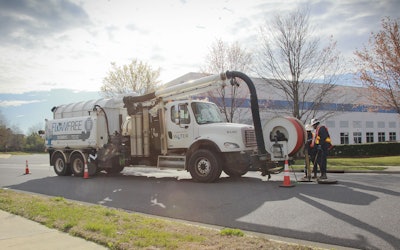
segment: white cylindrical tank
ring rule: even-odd
[[[60,105],[53,109],[53,119],[73,118],[74,117],[90,116],[94,112],[100,112],[98,111],[93,111],[96,105],[102,108],[106,114],[108,119],[108,124],[109,130],[112,135],[115,131],[119,132],[120,128],[119,119],[120,114],[123,119],[127,116],[127,112],[123,102],[121,96],[112,98],[103,98],[95,100],[90,100],[79,102]]]

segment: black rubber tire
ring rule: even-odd
[[[194,181],[201,182],[206,182],[204,183],[214,182],[218,180],[222,172],[222,168],[217,155],[210,151],[205,149],[199,149],[191,155],[188,166],[190,173]]]
[[[61,153],[57,152],[52,156],[52,163],[55,173],[59,176],[66,176],[71,174],[71,172],[68,165],[67,165],[64,157]]]
[[[81,154],[79,153],[74,153],[71,158],[70,164],[72,172],[76,177],[82,177],[84,173],[84,169],[85,165],[84,165],[85,163],[83,158]]]
[[[240,170],[227,168],[228,167],[224,167],[224,170],[223,168],[224,173],[228,175],[229,177],[234,178],[238,178],[242,176],[248,172],[246,169],[246,171],[242,171],[242,173]]]
[[[123,171],[124,167],[124,166],[120,164],[119,159],[119,157],[117,156],[115,157],[110,160],[112,167],[110,168],[105,169],[105,170],[107,173],[108,174],[117,174]]]

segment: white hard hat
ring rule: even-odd
[[[311,123],[309,123],[313,126],[321,122],[316,118],[312,118],[314,119],[311,119]]]
[[[313,129],[313,128],[311,124],[306,124],[305,127],[306,131],[312,131]]]

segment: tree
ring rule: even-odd
[[[206,57],[205,67],[201,71],[213,74],[216,74],[224,72],[228,70],[245,72],[249,70],[252,60],[251,54],[241,48],[238,42],[230,44],[224,42],[220,39],[217,39],[212,45],[209,53]],[[243,103],[244,97],[248,92],[238,90],[240,83],[239,79],[235,79],[230,86],[224,88],[209,92],[209,94],[212,99],[219,107],[228,122],[233,122],[237,110]]]
[[[41,136],[38,133],[39,130],[43,129],[43,125],[42,123],[38,123],[35,125],[31,126],[28,130],[28,135],[25,140],[24,150],[30,152],[44,152],[45,150],[45,139]]]
[[[355,62],[358,68],[357,75],[362,82],[368,89],[370,94],[369,98],[371,102],[379,106],[384,106],[390,109],[395,109],[399,115],[400,113],[400,44],[399,19],[393,20],[389,17],[387,17],[382,20],[382,29],[377,33],[371,33],[369,40],[369,47],[365,46],[360,50],[355,51],[356,58]]]
[[[6,126],[7,125],[7,121],[5,117],[2,113],[0,109],[0,125]]]
[[[288,109],[294,117],[305,121],[316,115],[323,103],[333,100],[333,90],[335,89],[338,76],[341,72],[341,67],[339,54],[336,50],[336,43],[331,37],[326,46],[322,47],[320,39],[314,36],[309,21],[309,11],[306,9],[298,9],[285,16],[280,15],[276,15],[269,25],[261,26],[261,35],[262,41],[261,50],[258,59],[257,71],[261,78],[278,90],[278,91],[290,104]],[[320,118],[329,114],[319,114]]]
[[[2,113],[0,109],[0,151],[7,151],[9,146],[9,141],[11,140],[12,132],[7,126],[7,122],[4,115]]]
[[[33,133],[26,137],[24,149],[29,152],[44,152],[45,150],[45,141],[37,132],[33,132]]]
[[[102,94],[106,97],[112,97],[121,94],[125,94],[135,92],[139,94],[144,94],[148,93],[152,91],[156,88],[159,83],[158,78],[160,74],[160,69],[153,70],[151,66],[146,63],[133,59],[129,65],[119,66],[114,62],[111,63],[112,69],[109,71],[108,76],[103,79],[103,84],[101,87]]]

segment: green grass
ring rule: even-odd
[[[400,156],[388,156],[386,157],[379,157],[357,158],[328,158],[328,161],[330,165],[335,166],[343,166],[347,167],[360,166],[378,166],[382,167],[387,166],[400,166]]]
[[[197,226],[175,221],[152,217],[97,205],[82,204],[77,202],[67,200],[62,197],[47,197],[8,190],[0,189],[0,209],[29,219],[47,226],[97,243],[112,249],[228,249],[281,249],[285,250],[294,249],[315,249],[310,247],[273,241],[261,237],[247,236],[240,230],[226,228],[219,230]]]
[[[338,158],[328,157],[328,170],[348,170],[352,171],[361,170],[377,170],[379,171],[387,169],[387,166],[400,166],[400,156],[388,156],[386,157],[379,157],[357,158]],[[295,169],[304,169],[304,159],[297,159],[292,167]]]
[[[244,233],[239,229],[238,229],[225,228],[220,231],[221,236],[222,235],[231,236],[240,236],[240,237],[244,236]]]

